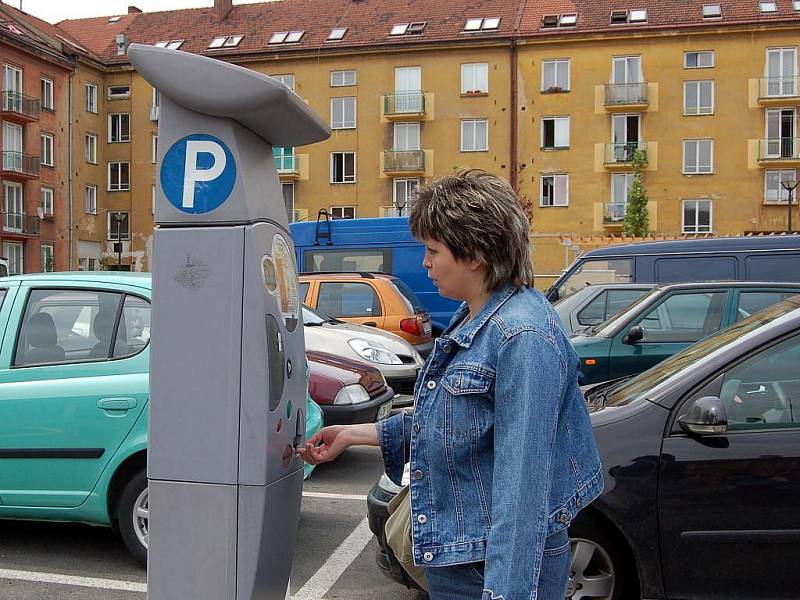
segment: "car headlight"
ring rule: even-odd
[[[402,486],[397,485],[383,472],[378,484],[380,488],[389,493],[396,495],[401,491],[403,487],[409,484],[410,480],[410,465],[406,463],[401,481]]]
[[[360,357],[368,361],[380,364],[384,364],[399,365],[403,364],[399,357],[388,349],[374,342],[369,342],[362,339],[352,339],[347,342]]]
[[[353,384],[341,388],[334,400],[334,405],[350,405],[362,403],[370,400],[370,397],[365,388],[359,384]]]

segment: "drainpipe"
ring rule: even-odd
[[[518,96],[517,83],[518,55],[516,33],[511,37],[511,46],[510,103],[510,154],[510,172],[509,181],[512,188],[518,192]]]
[[[74,224],[73,201],[73,81],[75,70],[70,72],[68,80],[68,237],[68,270],[74,270]],[[77,59],[75,62],[75,69],[77,69]]]

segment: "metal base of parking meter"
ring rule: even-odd
[[[294,454],[305,433],[304,344],[294,254],[271,146],[303,145],[327,138],[331,131],[292,91],[270,78],[233,65],[182,52],[132,44],[128,54],[135,68],[161,93],[157,190],[154,237],[150,433],[148,454],[149,510],[148,594],[151,600],[283,599],[286,594],[298,523],[302,482],[302,461]]]

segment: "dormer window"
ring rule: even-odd
[[[337,41],[343,39],[347,31],[347,28],[333,28],[327,37],[327,41]]]
[[[407,23],[395,24],[392,28],[389,35],[391,36],[412,35],[421,35],[424,31],[427,22],[415,22],[413,23]]]
[[[761,13],[773,13],[777,12],[777,7],[775,1],[763,1],[759,3],[759,9]]]
[[[471,18],[467,19],[464,29],[465,32],[475,32],[483,30],[495,30],[499,28],[501,18],[496,17],[490,18]]]
[[[702,11],[702,15],[704,19],[722,18],[722,14],[721,5],[717,4],[707,4],[703,6]]]

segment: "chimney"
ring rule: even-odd
[[[232,0],[214,0],[214,8],[216,16],[217,22],[223,22],[230,12],[232,8]]]
[[[135,6],[129,4],[128,9],[128,14],[139,14],[143,12],[142,10]]]

